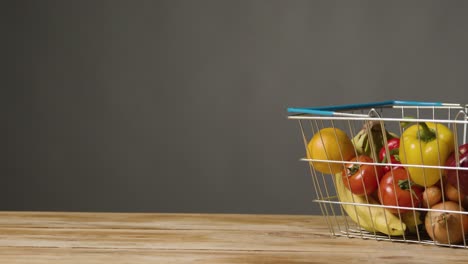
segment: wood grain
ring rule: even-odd
[[[466,263],[467,250],[438,247],[431,245],[420,245],[369,240],[331,237],[323,217],[316,216],[268,215],[190,214],[126,213],[78,213],[56,212],[0,212],[0,263],[184,263],[360,263],[369,261],[383,263],[420,263],[449,261],[453,263]]]

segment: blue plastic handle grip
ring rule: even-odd
[[[354,104],[350,104],[331,106],[314,107],[300,108],[289,108],[286,110],[290,113],[310,114],[328,116],[333,116],[335,113],[335,111],[342,110],[347,110],[363,108],[367,108],[387,106],[395,105],[404,106],[440,106],[444,104],[440,102],[431,102],[411,101],[389,100],[387,101],[375,102]]]

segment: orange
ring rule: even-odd
[[[354,147],[350,139],[344,131],[337,128],[324,128],[317,132],[312,138],[308,144],[308,158],[311,159],[335,161],[348,161],[354,157],[355,155]],[[335,163],[323,161],[310,161],[314,169],[320,172],[328,174],[335,174],[342,171],[344,167],[342,163]]]

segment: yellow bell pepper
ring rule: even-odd
[[[403,133],[400,140],[400,147],[399,156],[402,164],[440,166],[444,165],[450,153],[454,151],[454,137],[452,131],[445,125],[437,123],[437,124],[428,122],[426,123],[422,122],[413,125],[406,129]],[[414,183],[427,187],[431,186],[438,182],[441,177],[442,170],[438,168],[407,167],[409,174]]]

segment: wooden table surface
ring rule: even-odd
[[[23,263],[154,263],[339,263],[468,263],[468,250],[446,248],[429,245],[421,245],[346,238],[335,238],[330,236],[323,218],[318,216],[268,215],[191,214],[131,213],[74,213],[52,212],[0,212],[0,263],[16,264]]]

